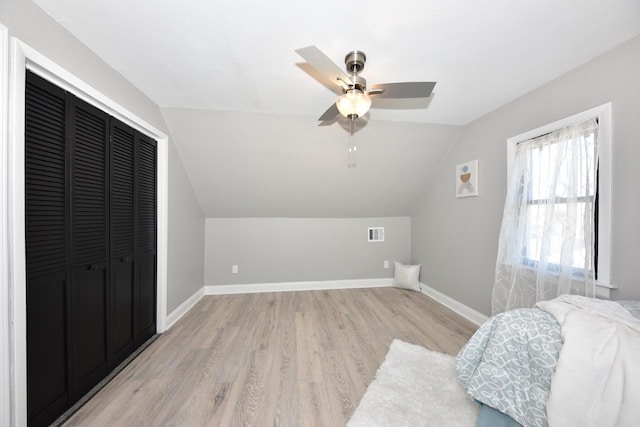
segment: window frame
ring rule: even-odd
[[[597,272],[597,296],[608,298],[610,289],[616,288],[611,282],[611,205],[612,183],[612,105],[610,102],[567,117],[520,134],[507,139],[507,181],[510,176],[515,162],[516,148],[517,144],[567,127],[577,123],[592,119],[598,119],[598,136],[597,153],[598,157],[597,210],[597,221],[596,226],[598,231],[595,250],[597,254],[595,267]]]

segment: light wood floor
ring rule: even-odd
[[[395,338],[454,355],[475,331],[476,326],[420,293],[393,288],[366,289],[204,296],[191,311],[159,338],[67,422],[64,426],[224,426],[231,425],[268,426],[343,426],[353,413]]]

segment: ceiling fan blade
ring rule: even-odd
[[[335,103],[333,103],[320,117],[317,121],[330,121],[335,119],[340,113]]]
[[[301,48],[294,51],[298,54],[317,70],[329,78],[338,85],[342,87],[341,80],[349,85],[353,84],[351,78],[337,65],[315,46],[307,46],[309,47]]]
[[[372,85],[369,89],[370,95],[375,96],[375,98],[424,98],[430,96],[436,83],[437,82],[403,82],[401,83],[392,83]],[[380,88],[384,92],[379,93]]]

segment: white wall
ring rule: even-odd
[[[168,263],[167,312],[171,312],[195,293],[201,289],[204,283],[204,217],[201,210],[174,144],[170,144],[169,149],[168,218],[169,216],[168,245],[169,258]]]
[[[205,254],[205,285],[220,285],[335,280],[386,278],[393,277],[393,260],[410,263],[410,217],[392,217],[388,218],[253,218],[229,219],[207,218],[206,223]],[[367,243],[367,227],[385,226],[385,242]],[[383,269],[383,260],[390,260],[390,269]],[[239,265],[239,274],[232,274],[232,265]]]
[[[423,265],[423,283],[485,314],[489,314],[499,231],[506,192],[506,140],[510,137],[611,101],[613,105],[613,121],[612,268],[611,281],[620,288],[611,295],[613,299],[640,299],[640,271],[637,267],[637,256],[640,252],[640,192],[637,186],[640,181],[640,146],[639,142],[640,105],[638,99],[640,91],[640,36],[471,123],[465,127],[443,163],[432,185],[425,189],[422,201],[412,216],[412,258]],[[454,168],[457,163],[479,158],[480,196],[456,199],[454,192]]]

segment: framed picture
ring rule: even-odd
[[[478,196],[478,159],[456,165],[456,197],[463,197]]]

